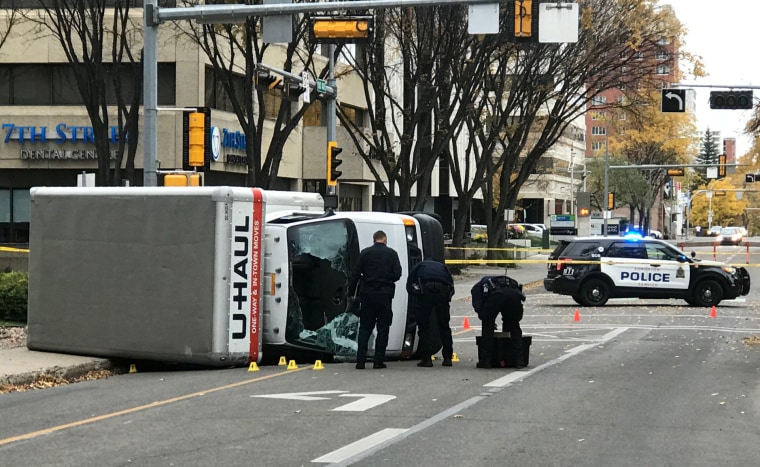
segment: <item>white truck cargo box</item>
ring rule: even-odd
[[[267,283],[265,226],[267,214],[276,211],[322,211],[324,205],[320,194],[265,191],[257,188],[231,187],[100,187],[62,188],[32,188],[29,269],[28,342],[29,349],[118,358],[146,359],[219,366],[239,365],[261,360],[263,295],[275,285]]]

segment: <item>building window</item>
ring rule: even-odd
[[[591,143],[591,149],[594,151],[604,150],[605,148],[605,142],[603,141],[596,141]]]
[[[618,119],[621,120],[626,120],[627,117],[625,112],[621,112],[618,116]]]
[[[29,244],[30,211],[30,191],[27,189],[0,189],[0,244],[4,243],[19,244]]]
[[[659,51],[655,53],[655,56],[656,60],[666,60],[670,57],[669,56],[668,52],[663,51]]]
[[[592,105],[601,105],[606,104],[607,100],[606,96],[594,96],[592,99]]]
[[[6,64],[0,64],[0,105],[50,106],[55,105],[85,105],[77,86],[72,67],[68,64]],[[158,72],[157,95],[159,105],[175,105],[177,80],[174,63],[158,63]],[[140,69],[124,63],[117,69],[123,84],[123,95],[126,102],[131,101],[131,85],[134,81],[134,75]],[[107,84],[106,105],[117,105],[115,92],[109,81]],[[113,73],[116,68],[109,64],[106,68],[106,73]],[[142,95],[142,87],[138,90]]]
[[[643,60],[644,56],[643,52],[641,51],[637,51],[635,55],[635,58],[638,60]]]
[[[602,126],[595,126],[593,127],[592,128],[592,135],[606,135],[607,133],[607,128]]]
[[[670,73],[670,67],[666,65],[658,65],[656,68],[656,74],[661,75],[666,75]]]
[[[366,110],[361,108],[340,104],[340,107],[346,118],[359,128],[362,128],[366,126],[365,118]]]
[[[605,120],[606,118],[606,112],[592,112],[591,119],[594,120]]]
[[[563,200],[555,200],[555,214],[564,214],[564,210],[563,209],[565,204]]]
[[[302,118],[302,122],[304,127],[316,126],[326,126],[326,122],[324,120],[324,116],[326,113],[324,108],[325,104],[322,100],[317,100],[316,102],[312,102],[304,113]]]

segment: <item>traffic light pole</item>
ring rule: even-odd
[[[329,63],[328,78],[327,85],[335,91],[327,98],[326,144],[324,153],[326,156],[325,163],[331,157],[329,145],[330,141],[336,141],[336,131],[337,119],[336,115],[337,109],[337,91],[336,82],[334,74],[334,55],[336,47],[335,44],[329,44],[328,48],[329,58]],[[336,196],[336,186],[326,183],[326,194],[331,197]],[[329,180],[330,176],[326,170],[326,180]]]

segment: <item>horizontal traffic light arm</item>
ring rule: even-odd
[[[719,162],[714,164],[680,164],[676,166],[671,164],[667,165],[646,164],[640,165],[610,165],[608,169],[628,169],[651,170],[660,169],[687,168],[697,168],[720,167]],[[723,167],[738,167],[747,164],[724,164]]]

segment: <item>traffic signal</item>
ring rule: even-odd
[[[339,165],[343,162],[336,157],[341,153],[343,149],[337,146],[337,142],[331,140],[328,144],[327,180],[327,184],[331,186],[337,185],[337,179],[342,175],[342,171],[336,170]]]
[[[720,154],[718,160],[719,164],[718,169],[718,178],[723,178],[725,177],[727,172],[726,169],[726,154]]]
[[[279,76],[273,75],[265,70],[258,70],[254,76],[255,84],[261,89],[266,90],[271,90],[278,86],[282,80]]]
[[[211,142],[210,133],[211,123],[210,108],[204,107],[199,107],[195,110],[183,112],[182,168],[186,171],[202,170],[209,170],[211,162]]]
[[[753,90],[741,90],[735,91],[711,91],[710,96],[710,109],[753,109]]]
[[[515,38],[522,38],[531,37],[532,33],[532,23],[531,25],[532,13],[531,8],[532,4],[532,0],[516,0],[514,7],[514,23],[515,27],[514,34]]]
[[[671,168],[667,169],[667,175],[670,176],[683,176],[685,172],[686,171],[682,168]]]
[[[590,217],[590,194],[587,192],[578,192],[576,195],[577,213],[578,217]]]
[[[282,92],[285,99],[291,101],[298,101],[299,97],[304,93],[305,89],[299,84],[288,83],[284,83]]]
[[[350,16],[314,17],[310,18],[310,39],[316,43],[353,43],[370,41],[373,37],[374,27],[374,18],[370,15],[363,16]]]
[[[507,10],[512,12],[514,16],[513,21],[508,21],[509,33],[512,42],[536,42],[538,38],[538,14],[539,0],[514,0],[513,6]]]
[[[610,192],[608,194],[607,205],[607,209],[610,210],[614,209],[615,204],[614,201],[614,193]]]
[[[188,115],[188,164],[192,167],[202,167],[205,162],[204,158],[205,140],[205,114],[198,112],[193,112]]]

